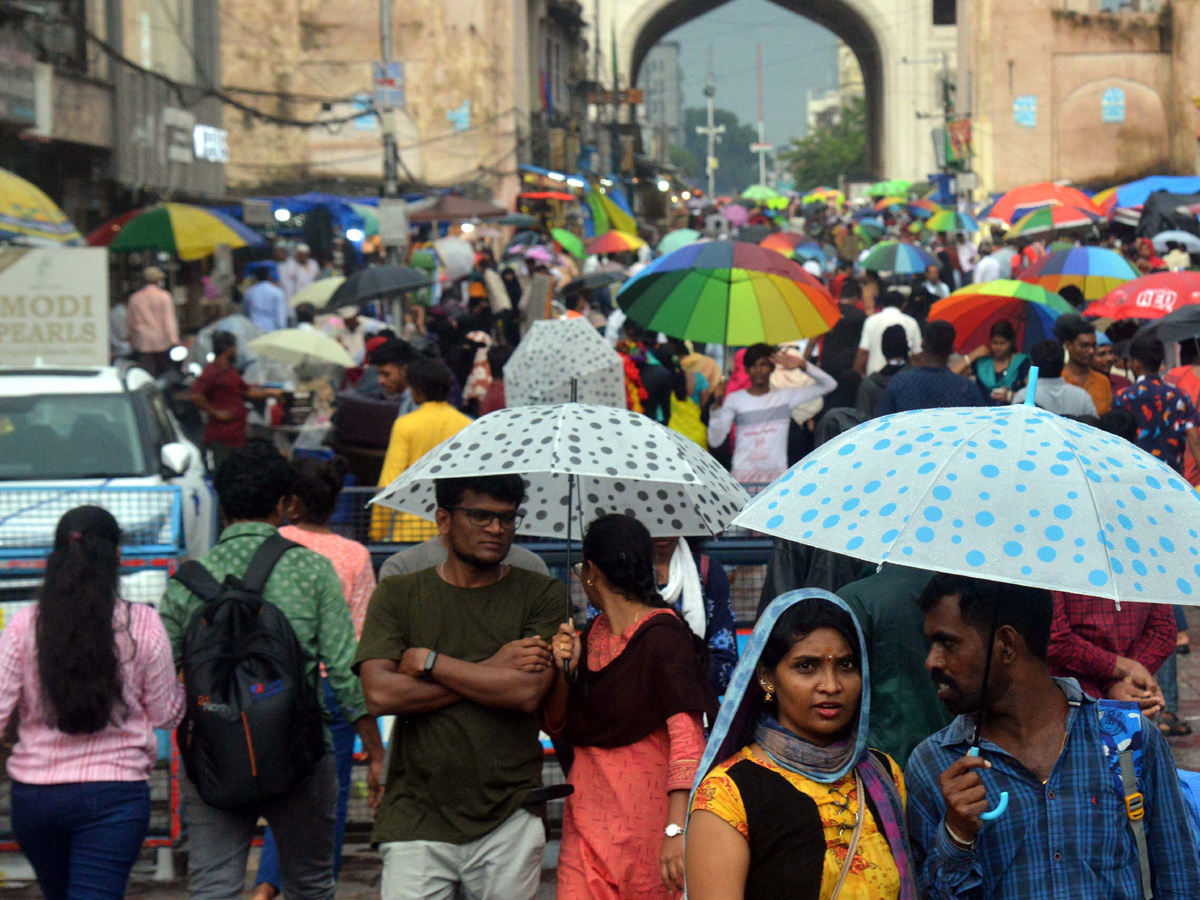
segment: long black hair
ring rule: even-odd
[[[81,506],[64,513],[58,524],[41,591],[35,629],[38,669],[48,721],[58,730],[67,734],[93,734],[124,717],[127,711],[123,697],[121,672],[113,620],[118,591],[120,528],[112,514],[99,506]]]
[[[602,572],[614,589],[631,600],[659,608],[670,608],[658,591],[652,540],[646,527],[636,519],[622,514],[610,514],[598,518],[590,524],[584,536],[582,547],[582,560],[592,563]]]

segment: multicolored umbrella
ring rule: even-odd
[[[1157,273],[1146,275],[1124,283],[1085,309],[1084,315],[1115,319],[1139,319],[1150,320],[1159,319],[1186,305],[1200,304],[1200,273],[1187,271]]]
[[[1123,284],[1137,278],[1139,274],[1119,253],[1105,248],[1090,246],[1080,246],[1051,253],[1035,262],[1021,274],[1021,280],[1039,285],[1049,291],[1056,292],[1069,285],[1079,288],[1086,300],[1093,301],[1105,296]]]
[[[744,199],[753,201],[756,203],[765,203],[771,200],[779,199],[782,195],[766,185],[758,184],[750,186],[742,192],[740,196]]]
[[[1099,211],[1106,216],[1110,216],[1116,207],[1118,188],[1113,187],[1099,192],[1092,196],[1092,202]]]
[[[621,288],[617,301],[630,319],[646,327],[681,339],[741,346],[762,342],[774,344],[820,335],[828,331],[840,316],[836,303],[823,286],[796,263],[758,245],[731,241],[714,241],[686,246],[651,263]]]
[[[955,210],[944,209],[933,214],[924,225],[931,232],[976,232],[980,229],[977,221],[968,214],[959,212]]]
[[[1009,237],[1031,237],[1070,229],[1090,226],[1103,218],[1100,213],[1069,206],[1050,206],[1040,208],[1025,215],[1013,224]]]
[[[162,203],[143,209],[102,226],[89,236],[89,243],[95,246],[107,246],[114,252],[155,251],[175,254],[183,261],[199,260],[211,255],[219,245],[228,245],[233,249],[266,245],[266,239],[227,214],[212,209],[180,203]]]
[[[920,199],[909,204],[909,211],[916,217],[926,219],[941,211],[942,207],[932,201],[925,199]]]
[[[777,232],[759,242],[759,246],[779,253],[789,258],[803,262],[810,260],[817,261],[824,267],[827,256],[821,245],[804,235],[791,232]]]
[[[573,233],[563,228],[552,228],[550,233],[553,238],[560,246],[565,251],[578,259],[583,259],[586,255],[584,245],[581,239]]]
[[[956,329],[956,349],[962,354],[988,343],[992,326],[1000,320],[1007,320],[1016,327],[1018,347],[1029,348],[1039,341],[1053,337],[1054,323],[1059,315],[1076,311],[1067,301],[1037,285],[1010,279],[1001,279],[983,283],[969,285],[954,292],[931,306],[928,319],[949,321]]]
[[[873,243],[881,238],[885,232],[884,226],[875,220],[864,220],[854,225],[853,230],[859,236],[869,243]]]
[[[886,197],[877,201],[874,206],[875,210],[880,211],[885,210],[891,207],[908,205],[908,201],[907,197],[899,196]]]
[[[0,168],[0,241],[36,245],[74,245],[84,243],[81,234],[57,205],[37,186],[7,170]]]
[[[1049,182],[1041,182],[1013,189],[1000,197],[985,212],[981,212],[980,217],[1001,221],[1006,224],[1012,224],[1036,208],[1050,206],[1068,206],[1102,215],[1088,196],[1077,189]]]
[[[936,261],[929,253],[917,246],[897,241],[884,241],[873,248],[860,265],[865,269],[896,274],[914,274],[923,273],[928,265],[936,265]]]
[[[660,254],[665,254],[701,240],[703,236],[698,230],[687,228],[682,228],[670,232],[661,239],[656,248]]]
[[[637,237],[617,230],[610,230],[589,243],[586,248],[586,254],[591,255],[612,254],[635,251],[645,245],[644,241]]]

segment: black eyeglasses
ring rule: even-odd
[[[524,518],[523,514],[513,511],[499,513],[489,510],[476,508],[456,507],[448,507],[447,510],[451,512],[461,511],[465,513],[471,525],[481,528],[491,527],[492,523],[498,520],[503,529],[512,530],[519,528]]]

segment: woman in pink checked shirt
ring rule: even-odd
[[[68,511],[58,523],[39,602],[16,613],[0,636],[0,723],[7,723],[16,709],[19,715],[18,738],[7,766],[11,782],[12,828],[47,900],[117,899],[123,896],[129,875],[148,829],[150,810],[149,776],[157,755],[156,728],[173,728],[183,716],[184,692],[176,677],[169,640],[154,608],[119,599],[120,529],[112,515],[101,507],[85,506]]]

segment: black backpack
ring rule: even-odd
[[[308,778],[325,751],[323,721],[316,687],[306,676],[304,655],[290,622],[279,608],[263,599],[261,592],[281,555],[298,545],[276,534],[263,541],[241,579],[229,574],[222,585],[197,561],[186,562],[173,577],[206,603],[193,617],[185,633],[182,663],[186,695],[186,714],[177,731],[177,741],[188,775],[204,802],[216,808],[230,810],[254,806],[284,794]]]

